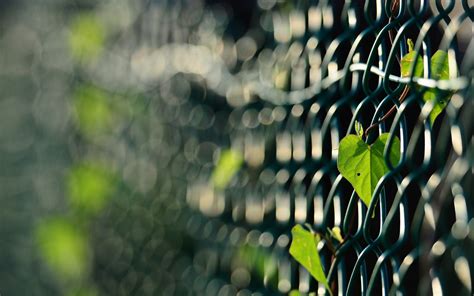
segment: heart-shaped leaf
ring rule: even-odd
[[[215,188],[220,189],[225,189],[229,183],[239,170],[243,163],[243,158],[239,152],[231,149],[226,150],[222,151],[218,163],[213,172],[211,178],[213,184]]]
[[[385,133],[380,135],[378,139],[370,146],[359,137],[355,135],[349,135],[342,139],[339,146],[339,151],[337,163],[338,170],[352,185],[358,195],[367,206],[369,206],[373,193],[378,182],[382,176],[386,174],[389,170],[385,162],[383,154],[384,150],[389,134]],[[399,138],[395,137],[389,153],[389,158],[392,165],[396,165],[400,158],[400,143]]]
[[[433,124],[438,115],[441,113],[446,106],[452,94],[436,89],[427,89],[423,96],[424,102],[435,100],[435,104],[429,116],[431,124]],[[439,50],[431,57],[431,78],[435,80],[449,80],[449,64],[446,51]],[[409,77],[411,66],[415,61],[416,51],[413,50],[413,44],[411,40],[408,39],[409,51],[401,60],[401,77]],[[424,70],[421,56],[417,57],[414,73],[413,77],[423,77]],[[436,100],[438,96],[440,98]]]
[[[292,230],[292,237],[293,239],[289,251],[292,256],[320,283],[324,284],[328,291],[330,291],[327,279],[323,269],[318,251],[317,246],[320,241],[320,236],[304,229],[301,225],[295,225]]]

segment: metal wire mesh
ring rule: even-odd
[[[334,256],[325,246],[319,251],[329,280],[339,295],[445,295],[472,295],[474,232],[472,182],[473,143],[472,136],[472,23],[474,10],[467,1],[287,1],[265,0],[241,3],[248,16],[246,25],[238,5],[195,1],[74,1],[34,1],[5,2],[0,42],[1,54],[0,146],[1,150],[0,293],[7,295],[256,295],[286,294],[291,291],[327,293],[288,253],[293,225],[307,223],[319,231],[338,225],[348,237]],[[402,161],[380,180],[375,201],[368,210],[336,168],[339,141],[353,130],[355,119],[367,126],[375,122],[394,105],[398,105],[395,117],[379,125],[378,132],[400,137]],[[34,243],[37,224],[51,216],[59,217],[81,230],[90,247],[85,274],[63,279]],[[98,179],[104,169],[116,178],[112,198],[92,206],[74,198],[76,174],[90,173]],[[229,149],[241,154],[245,163],[224,190],[217,189],[209,182],[220,154]],[[412,38],[425,63],[425,77],[401,78],[399,59],[407,52],[407,38]],[[423,92],[434,87],[453,93],[449,105],[433,126],[427,119],[433,106],[423,101]],[[450,81],[432,80],[428,61],[437,48],[449,52]],[[403,104],[397,100],[406,84],[412,89]]]

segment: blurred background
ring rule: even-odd
[[[210,216],[223,212],[223,205],[216,203],[208,180],[220,155],[227,152],[230,170],[237,170],[241,164],[241,155],[230,151],[228,116],[232,110],[225,97],[228,86],[222,80],[254,55],[257,49],[257,40],[247,36],[236,49],[235,41],[248,33],[257,4],[252,1],[239,1],[234,4],[217,1],[75,1],[48,0],[44,1],[0,1],[0,8],[0,259],[0,295],[144,295],[233,294],[229,276],[221,279],[216,274],[220,264],[229,266],[240,255],[229,249],[227,263],[218,262],[217,253],[200,243],[207,238],[228,243],[231,232],[235,246],[247,235],[244,230],[204,220],[186,205],[197,193],[208,196],[199,206]],[[236,267],[235,280],[247,287],[250,280],[249,271]],[[218,177],[224,188],[234,173]],[[263,38],[257,29],[255,38]],[[238,97],[234,104],[243,104]],[[213,86],[208,90],[206,80]]]
[[[82,0],[1,0],[0,5],[0,295],[262,295],[285,294],[294,288],[304,292],[317,291],[317,284],[289,258],[290,228],[297,223],[320,223],[329,191],[337,176],[334,163],[338,141],[347,131],[356,106],[365,98],[361,85],[362,73],[345,74],[344,66],[355,36],[370,25],[381,10],[380,4],[364,7],[363,1],[345,1],[213,0],[110,0],[104,1]],[[459,29],[458,57],[461,76],[472,77],[472,57],[463,58],[473,36],[469,24]],[[460,276],[451,281],[455,287],[470,283],[472,260],[462,252],[452,256],[467,259]],[[472,214],[472,198],[467,185],[471,177],[469,169],[461,176],[468,216]],[[342,200],[336,211],[348,206],[351,188],[344,183],[335,200]],[[365,61],[376,35],[372,33],[353,62]],[[467,91],[458,95],[456,109],[468,108],[468,87]],[[432,34],[433,47],[439,44],[443,34]],[[470,240],[465,247],[472,247],[474,227],[470,219]],[[367,81],[371,87],[381,81],[373,76]],[[399,256],[404,257],[413,246],[411,241]],[[347,261],[350,266],[357,258],[353,254]],[[380,63],[386,60],[388,52],[380,55]],[[364,114],[373,114],[374,107],[369,107]],[[346,86],[338,83],[344,75]],[[318,188],[307,194],[311,185]],[[331,223],[339,223],[336,214]],[[421,188],[414,195],[421,196]]]

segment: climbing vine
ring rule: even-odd
[[[385,115],[366,129],[364,134],[363,125],[356,120],[354,128],[356,134],[349,134],[340,141],[338,151],[337,167],[340,173],[351,185],[362,202],[368,207],[372,201],[376,187],[381,178],[390,171],[387,160],[393,168],[400,162],[400,139],[394,135],[390,146],[386,152],[387,143],[390,137],[389,133],[381,133],[372,144],[366,142],[370,132],[387,119],[396,111],[397,106],[393,106]],[[293,258],[298,262],[320,283],[326,288],[331,296],[335,293],[331,288],[331,283],[328,282],[320,256],[318,246],[326,245],[333,255],[344,242],[339,227],[329,229],[324,233],[316,232],[306,225],[306,229],[300,225],[296,225],[292,230],[292,243],[289,251]],[[425,76],[422,58],[414,49],[413,43],[409,38],[408,42],[408,52],[400,61],[400,71],[402,78],[411,77],[421,78]],[[423,91],[423,101],[434,104],[428,117],[432,126],[437,117],[445,108],[453,94],[434,88],[415,87],[417,91]],[[438,80],[449,80],[450,69],[446,51],[438,50],[430,59],[431,79]],[[407,85],[400,95],[399,102],[403,102],[411,88]],[[301,293],[297,291],[292,292],[296,295]],[[389,153],[386,158],[384,153]]]

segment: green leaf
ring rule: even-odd
[[[316,280],[324,285],[329,292],[330,290],[326,276],[323,269],[318,251],[317,246],[320,241],[320,238],[318,234],[314,234],[306,230],[300,225],[295,225],[292,230],[292,237],[293,239],[289,251],[293,258],[303,266]]]
[[[88,213],[98,213],[103,208],[115,189],[116,183],[114,176],[106,167],[97,164],[83,163],[82,164],[72,167],[68,177],[68,188],[71,204],[75,209],[79,209]]]
[[[432,78],[436,80],[448,80],[449,78],[449,68],[448,57],[446,52],[441,50],[439,50],[432,56],[431,60],[431,64]]]
[[[90,251],[88,245],[85,235],[71,223],[64,219],[60,218],[51,218],[40,223],[36,231],[36,236],[40,252],[47,264],[61,277],[67,279],[80,279],[86,276],[89,268]]]
[[[435,89],[431,88],[426,90],[423,96],[424,101],[426,102],[435,100],[435,104],[429,116],[431,124],[433,124],[438,115],[442,112],[451,98],[451,94]],[[439,50],[431,57],[431,77],[435,80],[449,80],[449,64],[446,51]],[[412,44],[411,49],[401,60],[401,77],[409,77],[411,65],[415,62],[414,59],[416,52],[412,50]],[[421,56],[418,56],[416,63],[414,74],[414,77],[423,77],[424,70]],[[410,49],[410,42],[409,47]]]
[[[274,254],[267,248],[260,246],[256,246],[246,243],[240,246],[233,255],[232,264],[239,267],[243,267],[252,274],[252,278],[255,277],[258,281],[265,282],[267,286],[276,289],[278,284],[278,275],[277,271],[278,265],[278,261]]]
[[[77,62],[87,62],[95,60],[103,50],[106,37],[105,28],[97,16],[89,13],[83,13],[74,18],[70,27],[69,44],[72,56]]]
[[[360,122],[356,121],[355,122],[355,130],[357,135],[358,135],[361,139],[364,133],[364,130],[362,124]]]
[[[367,206],[369,206],[373,193],[378,182],[382,176],[386,174],[389,170],[385,162],[383,154],[385,145],[389,136],[388,132],[380,135],[378,139],[370,146],[367,144],[356,135],[349,135],[342,139],[339,146],[339,153],[337,163],[338,170],[352,185],[358,195]],[[389,154],[389,158],[392,165],[396,165],[400,158],[400,141],[396,136]]]
[[[291,292],[290,290],[289,296],[307,296],[305,295],[312,296],[316,296],[316,293],[314,292],[309,293],[309,294],[301,292],[298,290],[292,290]]]
[[[107,132],[116,124],[116,115],[114,114],[114,110],[110,102],[110,94],[96,87],[88,85],[83,85],[75,89],[73,96],[74,96],[74,107],[76,123],[80,132],[89,138],[94,138]]]
[[[415,62],[415,58],[416,52],[412,51],[408,53],[401,59],[401,76],[404,77],[409,77],[412,64]],[[414,73],[414,77],[422,77],[423,75],[423,62],[421,56],[418,56],[415,67]]]
[[[430,114],[430,118],[431,124],[433,124],[438,115],[443,111],[450,99],[451,95],[439,90],[435,89],[428,89],[423,96],[424,101],[428,102],[429,101],[435,100],[435,104]],[[447,55],[445,51],[438,50],[431,59],[431,64],[432,78],[436,80],[449,80],[449,65]],[[438,95],[439,97],[437,101]]]
[[[211,177],[212,182],[215,188],[220,189],[225,189],[234,176],[240,168],[243,162],[243,158],[241,154],[234,150],[228,149],[221,152],[220,158],[217,165],[214,170]]]
[[[76,287],[70,288],[68,292],[64,295],[69,296],[99,296],[99,292],[97,290],[94,286],[79,286],[81,287]]]
[[[332,230],[328,228],[330,235],[339,242],[342,243],[344,241],[341,234],[341,229],[338,227],[336,226],[332,228]]]

